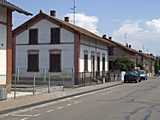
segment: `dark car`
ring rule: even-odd
[[[126,73],[124,77],[124,83],[131,82],[136,82],[136,83],[141,81],[139,74],[137,71],[130,71]]]
[[[147,75],[144,70],[139,70],[141,71],[138,71],[140,78],[140,80],[147,80],[148,76],[147,78]]]

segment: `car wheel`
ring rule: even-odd
[[[138,83],[139,81],[140,80],[135,80],[135,83]]]

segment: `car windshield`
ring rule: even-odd
[[[145,72],[143,71],[139,71],[140,74],[145,74]]]

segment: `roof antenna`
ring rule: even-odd
[[[73,8],[71,8],[73,11],[73,23],[76,24],[76,0],[73,0],[74,3]]]

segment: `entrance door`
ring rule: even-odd
[[[61,55],[59,54],[50,54],[50,72],[61,72]]]

